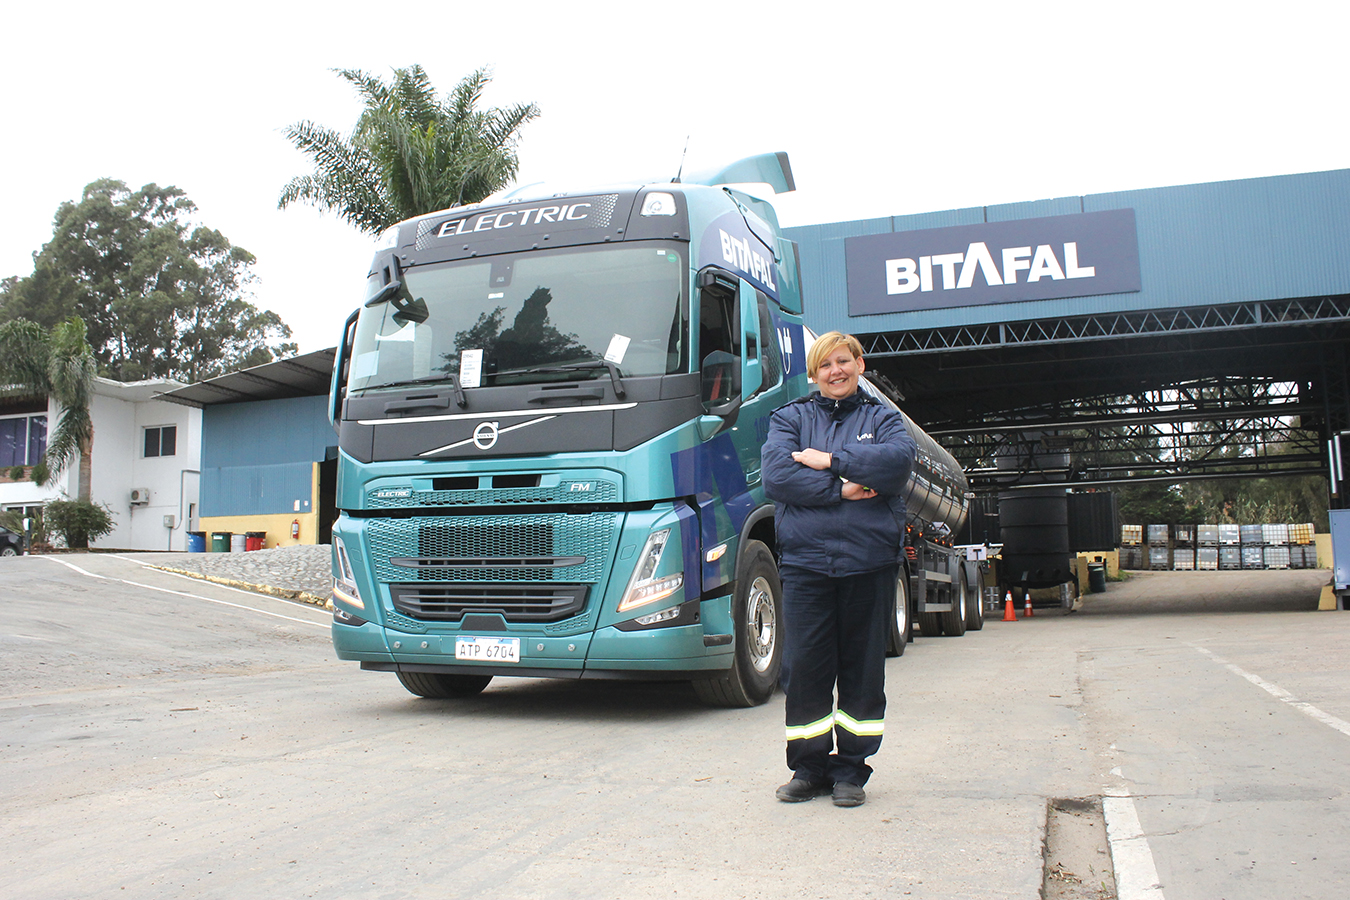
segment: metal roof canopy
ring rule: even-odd
[[[325,395],[329,390],[336,354],[336,347],[275,361],[213,378],[158,395],[159,399],[197,408],[221,404],[251,401],[261,401]]]

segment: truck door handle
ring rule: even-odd
[[[546,389],[535,390],[529,393],[527,401],[531,403],[538,403],[555,399],[603,399],[605,390],[601,387],[597,386],[590,388],[571,388],[550,390]]]
[[[384,413],[416,409],[441,409],[448,408],[450,401],[449,395],[430,395],[432,396],[419,397],[387,402],[384,406]]]

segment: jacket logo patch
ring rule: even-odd
[[[867,433],[859,434],[856,438],[857,442],[858,441],[870,440],[874,438],[874,433]]]

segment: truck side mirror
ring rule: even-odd
[[[741,397],[741,383],[742,367],[740,357],[720,350],[708,354],[704,359],[701,366],[702,380],[702,403],[709,414],[724,416],[729,414],[740,405]]]

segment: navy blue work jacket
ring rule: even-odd
[[[762,450],[762,476],[766,494],[775,504],[775,520],[781,563],[837,577],[870,572],[896,563],[902,556],[906,514],[904,494],[915,456],[915,445],[901,415],[860,390],[852,396],[836,401],[815,393],[782,406],[772,414],[768,438]],[[832,454],[830,470],[815,470],[792,459],[792,452],[812,447]],[[842,499],[843,478],[878,491],[877,498],[849,501]]]

